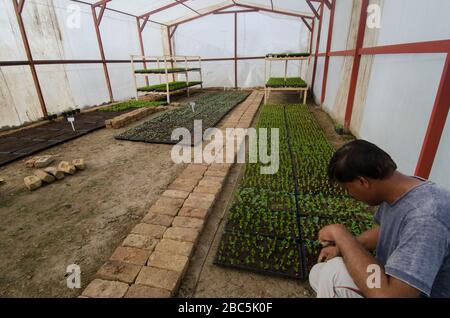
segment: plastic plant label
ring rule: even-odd
[[[67,118],[68,122],[71,124],[73,131],[75,131],[74,124],[75,118],[72,116],[68,117]]]

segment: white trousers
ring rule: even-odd
[[[363,297],[347,270],[342,258],[340,257],[336,257],[327,262],[315,264],[309,273],[309,281],[311,286],[316,292],[318,298],[361,298]]]

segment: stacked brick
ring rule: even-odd
[[[137,121],[151,114],[167,109],[166,107],[162,106],[155,107],[145,107],[134,110],[130,112],[126,113],[105,121],[106,128],[112,129],[117,129],[125,126],[129,124]]]
[[[183,172],[168,187],[159,199],[155,202],[141,222],[134,227],[130,234],[126,237],[121,246],[117,248],[109,260],[98,271],[95,278],[86,288],[80,297],[103,297],[162,298],[174,296],[187,269],[191,257],[207,218],[219,195],[225,182],[232,164],[214,163],[210,164],[189,164]],[[248,128],[257,112],[263,96],[260,92],[254,91],[248,98],[223,119],[219,127],[223,129],[235,127]]]

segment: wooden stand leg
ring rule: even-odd
[[[306,106],[307,98],[307,90],[304,90],[303,93],[303,104],[305,104]]]

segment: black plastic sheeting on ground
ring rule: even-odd
[[[0,136],[0,166],[4,165],[18,159],[31,155],[35,153],[76,138],[101,128],[105,128],[105,121],[125,112],[107,112],[95,111],[93,112],[80,113],[73,116],[76,118],[74,123],[75,131],[73,131],[71,124],[65,119],[56,121],[52,121],[38,126],[24,129],[8,135]]]

